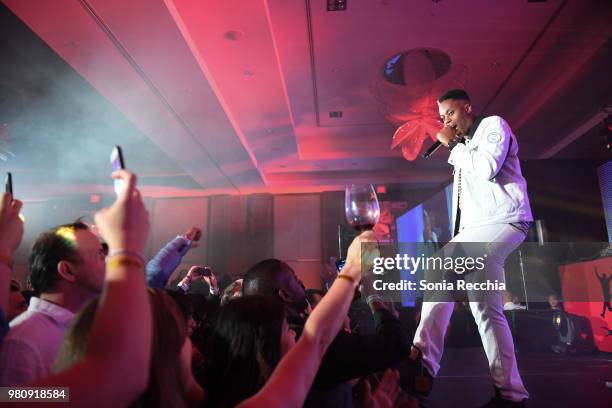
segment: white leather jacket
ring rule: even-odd
[[[453,232],[457,219],[457,203],[459,188],[461,192],[460,201],[460,230],[486,225],[529,221],[533,220],[527,192],[526,182],[521,172],[518,156],[518,146],[516,138],[506,121],[498,116],[491,116],[476,121],[469,133],[473,136],[463,144],[457,144],[452,150],[447,162],[454,166],[453,205]]]

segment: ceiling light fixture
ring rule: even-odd
[[[226,40],[231,41],[237,41],[241,39],[243,35],[244,34],[240,31],[234,30],[230,30],[226,32],[223,35]]]
[[[347,0],[327,0],[327,11],[345,11],[347,7]]]

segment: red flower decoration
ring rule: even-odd
[[[392,138],[391,149],[400,148],[405,159],[412,161],[416,159],[423,147],[424,142],[429,138],[435,142],[438,131],[443,127],[438,115],[437,97],[450,88],[463,88],[467,77],[467,69],[463,66],[454,66],[441,76],[437,74],[438,67],[434,58],[431,58],[432,53],[426,50],[412,50],[404,53],[403,68],[405,81],[400,84],[381,79],[372,84],[371,91],[380,103],[381,112],[388,121],[399,126]]]

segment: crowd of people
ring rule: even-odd
[[[29,256],[30,281],[34,294],[26,311],[11,282],[13,255],[22,238],[24,225],[18,215],[22,204],[5,192],[0,205],[0,385],[20,385],[69,387],[70,401],[78,406],[207,406],[214,407],[245,406],[382,407],[415,406],[419,403],[403,391],[428,396],[440,366],[448,324],[455,305],[449,291],[427,291],[414,337],[405,332],[395,312],[377,295],[366,290],[363,294],[376,329],[369,335],[351,332],[346,315],[362,280],[362,272],[370,271],[378,250],[373,231],[363,232],[351,242],[345,263],[327,292],[308,293],[289,264],[277,259],[263,259],[222,290],[212,269],[196,264],[185,273],[174,272],[185,254],[200,241],[201,231],[195,227],[169,242],[148,262],[142,257],[149,230],[149,218],[136,185],[136,176],[125,169],[112,174],[126,185],[112,206],[95,214],[95,229],[79,221],[55,227],[37,237]],[[467,92],[456,88],[441,95],[437,102],[443,127],[436,138],[450,150],[449,163],[454,166],[453,199],[453,237],[449,243],[486,242],[484,277],[504,282],[504,260],[526,237],[532,218],[525,181],[521,175],[516,138],[505,120],[498,116],[476,117]],[[502,292],[490,291],[482,295],[468,290],[468,299],[489,363],[496,394],[486,407],[523,407],[529,395],[519,374],[511,332],[503,312]],[[375,390],[364,377],[370,376],[376,380]],[[438,271],[428,270],[430,281]]]
[[[172,275],[185,253],[199,242],[201,231],[195,227],[168,243],[147,263],[142,255],[149,231],[149,218],[136,185],[136,176],[125,169],[112,175],[128,186],[112,205],[95,214],[95,227],[79,221],[49,229],[37,238],[29,254],[29,281],[35,294],[27,307],[19,283],[11,279],[13,258],[25,230],[19,215],[22,203],[5,192],[0,205],[0,318],[1,322],[0,381],[1,386],[68,387],[70,403],[76,406],[151,406],[170,407],[193,406],[353,406],[357,404],[373,407],[416,406],[416,402],[399,390],[399,373],[391,368],[406,358],[409,342],[396,316],[378,299],[369,303],[378,331],[367,336],[350,333],[345,323],[364,265],[377,251],[360,244],[374,239],[373,232],[364,232],[352,242],[345,265],[328,291],[311,305],[307,302],[306,290],[289,265],[277,259],[267,259],[253,266],[221,293],[214,273],[207,267],[193,266],[186,274]],[[353,384],[361,377],[381,373],[375,387],[363,380],[360,401],[353,401]],[[201,284],[207,291],[192,290]]]

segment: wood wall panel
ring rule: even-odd
[[[307,288],[321,288],[320,272],[322,267],[321,262],[321,200],[319,194],[306,194],[304,195],[280,195],[274,197],[274,257],[289,263],[294,269]]]
[[[233,279],[240,276],[254,264],[264,259],[272,257],[273,251],[273,205],[272,194],[257,194],[246,196],[217,196],[211,197],[209,240],[209,263],[219,274],[228,276]]]
[[[338,232],[338,227],[341,226],[349,227],[345,217],[344,206],[344,191],[321,192],[321,248],[322,258],[326,263],[332,257],[339,258]],[[342,254],[343,258],[347,254]]]
[[[246,234],[248,238],[248,242],[246,248],[248,262],[247,269],[256,263],[262,260],[273,257],[274,233],[273,225],[274,219],[274,203],[272,194],[255,194],[248,196],[247,204],[247,229]]]
[[[150,216],[151,229],[150,233],[151,237],[151,241],[150,256],[152,256],[168,242],[178,235],[184,234],[191,226],[196,226],[202,229],[203,235],[199,246],[191,249],[183,259],[183,263],[179,269],[188,265],[205,263],[207,256],[207,245],[203,244],[207,241],[208,219],[208,198],[159,198],[154,200],[151,205]]]

